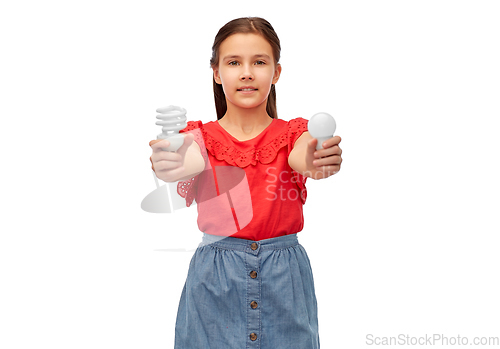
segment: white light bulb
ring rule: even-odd
[[[176,152],[180,148],[184,142],[184,135],[178,133],[178,131],[183,129],[187,126],[186,119],[186,109],[176,106],[169,106],[167,107],[159,108],[156,110],[159,114],[155,117],[160,120],[156,122],[156,125],[162,126],[162,133],[157,136],[157,139],[166,139],[170,142],[170,146],[166,148],[162,148],[163,150],[168,151]]]
[[[324,149],[322,145],[325,140],[332,138],[334,133],[336,129],[336,123],[334,119],[330,114],[321,112],[312,116],[308,122],[308,130],[312,137],[316,138],[318,140],[316,150]]]

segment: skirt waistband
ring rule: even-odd
[[[225,249],[241,251],[254,251],[258,253],[259,250],[270,250],[283,249],[300,244],[298,242],[297,234],[291,234],[278,237],[255,241],[231,237],[217,236],[203,233],[203,239],[199,246],[200,247],[207,245],[211,245]]]

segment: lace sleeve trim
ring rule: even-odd
[[[195,177],[185,181],[179,181],[177,187],[177,191],[180,196],[186,199],[186,207],[190,207],[193,201],[194,201],[195,195],[196,190],[195,190],[197,182]]]

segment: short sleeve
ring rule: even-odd
[[[195,136],[194,140],[199,146],[203,157],[205,161],[205,165],[209,161],[204,139],[205,133],[203,129],[203,125],[201,121],[188,121],[187,125],[188,126],[178,132],[181,133],[191,133]],[[199,176],[196,176],[188,180],[179,181],[177,185],[177,191],[180,196],[186,199],[186,206],[189,207],[192,203],[195,198],[196,194],[196,190]]]
[[[307,127],[308,120],[303,118],[296,118],[289,121],[288,126],[288,157],[296,141],[302,134],[308,130]],[[292,169],[292,173],[294,180],[297,184],[302,202],[304,204],[306,200],[307,194],[307,190],[305,185],[307,177],[297,172]]]

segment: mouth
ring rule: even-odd
[[[248,92],[253,91],[255,91],[259,90],[255,88],[250,86],[251,87],[244,87],[237,89],[237,91]]]

